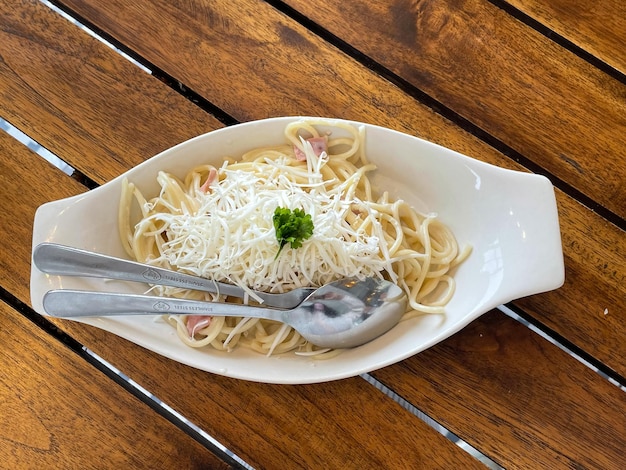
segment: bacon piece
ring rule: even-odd
[[[327,136],[322,136],[320,137],[315,137],[305,140],[310,143],[315,154],[318,158],[322,153],[327,151],[328,141]],[[305,153],[296,146],[294,146],[294,150],[297,161],[305,161],[306,157]]]
[[[204,184],[199,189],[205,193],[209,192],[210,186],[217,178],[217,171],[215,168],[211,168],[208,175],[207,179]]]
[[[196,332],[203,328],[204,328],[210,324],[212,318],[211,316],[193,315],[187,317],[186,327],[190,338],[194,337]]]

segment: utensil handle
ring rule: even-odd
[[[284,314],[288,311],[246,306],[244,305],[202,301],[143,295],[61,289],[48,291],[44,296],[43,305],[45,312],[49,315],[61,318],[72,318],[102,316],[135,315],[203,315],[249,317],[269,319],[285,322],[286,318]]]
[[[96,277],[146,283],[173,287],[177,287],[227,295],[242,298],[246,295],[244,290],[237,286],[173,271],[136,262],[53,243],[41,243],[35,249],[33,255],[33,261],[37,268],[45,273],[58,275]]]

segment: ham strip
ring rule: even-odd
[[[186,328],[191,339],[195,336],[196,332],[209,325],[211,321],[212,317],[211,316],[193,315],[187,317]]]
[[[327,152],[328,140],[326,136],[320,137],[315,137],[305,140],[310,143],[315,154],[318,158],[323,152]],[[306,157],[305,153],[296,146],[294,146],[294,150],[297,161],[305,161]]]
[[[208,175],[207,179],[204,184],[199,189],[205,193],[209,192],[210,186],[217,178],[217,171],[215,168],[211,168]]]

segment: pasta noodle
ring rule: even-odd
[[[329,121],[298,120],[285,127],[285,145],[254,149],[236,160],[226,159],[220,167],[205,165],[193,169],[182,179],[161,171],[156,178],[161,188],[158,196],[148,199],[129,181],[124,182],[119,211],[120,236],[128,254],[138,261],[238,285],[250,293],[243,303],[256,302],[253,291],[284,292],[301,286],[319,286],[340,278],[375,276],[391,280],[403,288],[409,297],[408,310],[404,318],[425,314],[442,314],[454,292],[455,284],[449,271],[469,255],[469,248],[460,251],[452,232],[433,214],[420,214],[402,200],[391,200],[388,193],[375,194],[367,174],[375,169],[364,153],[364,128],[342,123],[331,123],[338,132],[321,134],[316,126],[329,126]],[[292,351],[302,354],[333,354],[307,343],[296,331],[286,325],[267,320],[227,317],[199,318],[167,316],[184,343],[192,347],[212,347],[221,351],[243,346],[265,354],[275,354]],[[312,217],[314,233],[298,249],[285,245],[280,254],[271,216],[277,207],[302,209]],[[160,295],[216,301],[236,301],[220,295],[154,285]],[[130,216],[133,203],[141,210],[140,221],[131,225]]]

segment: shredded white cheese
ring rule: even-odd
[[[265,164],[256,164],[254,171],[233,170],[227,163],[219,169],[219,177],[210,187],[208,192],[197,191],[197,208],[184,207],[169,213],[158,213],[150,216],[165,226],[167,241],[161,245],[161,258],[152,261],[158,264],[166,263],[181,271],[216,280],[222,280],[239,285],[251,294],[250,289],[272,292],[284,292],[301,286],[320,285],[342,277],[382,276],[382,270],[393,276],[390,260],[380,248],[384,231],[370,203],[353,197],[353,187],[359,175],[340,185],[335,181],[323,181],[320,170],[326,161],[326,154],[316,157],[307,150],[308,172],[303,171],[303,183],[296,183],[287,178],[289,159],[266,160]],[[313,236],[303,241],[301,248],[293,249],[288,243],[275,260],[279,247],[273,224],[273,214],[277,207],[300,209],[311,215],[314,227]],[[362,229],[354,229],[346,220],[346,215],[357,210],[360,217],[369,219]]]

